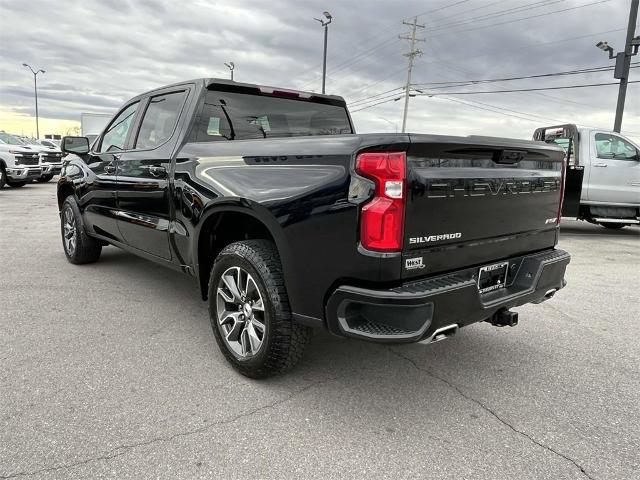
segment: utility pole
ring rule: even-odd
[[[324,19],[314,18],[315,20],[319,22],[324,29],[324,38],[323,61],[322,86],[322,94],[325,94],[326,74],[327,49],[328,41],[328,26],[332,21],[332,15],[327,11],[323,12]]]
[[[605,41],[598,42],[596,46],[609,54],[609,59],[616,58],[614,73],[614,78],[620,79],[619,90],[615,117],[614,126],[614,131],[620,133],[626,97],[627,86],[629,77],[631,57],[637,54],[640,46],[640,36],[634,36],[638,12],[639,0],[631,0],[628,26],[624,50],[615,54],[613,48]]]
[[[417,28],[425,28],[425,25],[421,25],[417,23],[417,17],[414,17],[412,24],[403,20],[403,24],[411,27],[411,36],[402,35],[398,37],[401,39],[409,40],[411,47],[410,52],[403,54],[405,56],[409,59],[407,76],[407,80],[405,88],[405,97],[403,117],[402,128],[402,133],[405,133],[409,102],[411,82],[412,70],[415,57],[422,55],[422,51],[416,48],[416,42],[423,42],[426,40],[422,38],[416,38],[416,34]]]
[[[626,96],[627,86],[630,69],[630,64],[632,53],[632,43],[635,31],[638,10],[639,0],[632,0],[630,10],[629,19],[624,52],[619,53],[618,56],[623,58],[616,58],[616,73],[618,73],[618,63],[622,63],[621,68],[622,70],[620,78],[620,82],[616,113],[614,126],[614,130],[620,134]],[[635,46],[635,54],[639,47]]]
[[[27,63],[23,63],[22,65],[27,68],[31,71],[34,77],[34,87],[35,105],[36,127],[36,138],[39,139],[39,120],[38,108],[37,85],[37,75],[40,73],[44,74],[45,72],[43,69],[35,70]]]

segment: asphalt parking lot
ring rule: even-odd
[[[560,246],[572,254],[567,287],[550,302],[520,308],[520,326],[500,329],[482,323],[462,330],[454,339],[436,344],[391,347],[335,338],[318,331],[300,366],[288,375],[255,382],[235,374],[219,352],[194,280],[108,246],[97,264],[76,267],[66,262],[60,240],[54,182],[0,190],[0,478],[252,478],[625,479],[640,478],[640,228],[612,231],[585,223],[565,222]]]

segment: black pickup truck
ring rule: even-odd
[[[413,134],[356,134],[343,98],[214,79],[199,79],[157,89],[129,100],[90,147],[85,137],[65,137],[61,145],[67,156],[57,188],[64,250],[69,262],[79,264],[97,261],[103,246],[110,244],[198,278],[203,299],[208,299],[213,332],[224,355],[242,374],[256,378],[286,370],[298,361],[314,327],[324,328],[337,335],[387,343],[434,342],[454,335],[460,327],[484,320],[498,326],[517,324],[515,306],[544,301],[565,285],[564,275],[570,256],[556,248],[565,168],[563,149],[545,143],[486,137],[459,137]]]

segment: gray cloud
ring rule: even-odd
[[[286,0],[258,3],[246,0],[188,1],[119,0],[115,1],[73,0],[63,4],[42,0],[4,0],[0,6],[0,106],[6,110],[29,113],[33,99],[30,73],[20,65],[25,61],[48,71],[39,80],[42,116],[77,120],[81,111],[106,111],[115,109],[127,98],[160,85],[203,76],[229,76],[222,62],[235,61],[237,80],[287,87],[320,90],[322,30],[313,18],[326,8],[334,14],[329,40],[328,91],[352,101],[404,85],[407,44],[396,36],[406,30],[401,18],[447,6],[446,1],[349,1],[327,0],[323,4]],[[546,6],[523,0],[473,0],[421,16],[427,41],[419,45],[425,54],[416,61],[414,82],[437,82],[541,73],[612,64],[594,45],[602,37],[618,48],[623,43],[628,13],[628,0],[618,0],[515,22],[519,18],[579,6],[595,0],[548,0]],[[413,131],[461,134],[486,134],[528,137],[536,126],[558,120],[612,126],[617,87],[546,92],[456,97],[465,102],[480,102],[508,110],[488,113],[481,104],[470,107],[442,98],[417,97],[411,100],[409,126]],[[391,102],[353,113],[359,131],[392,131],[401,120],[401,102]],[[561,78],[512,82],[482,88],[520,88],[614,81],[610,72]],[[629,88],[624,130],[640,133],[640,89],[636,83]],[[512,8],[524,10],[491,19],[475,18]]]

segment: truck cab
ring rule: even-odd
[[[567,159],[567,175],[563,211],[563,216],[576,218],[598,224],[608,228],[621,228],[627,225],[640,224],[640,146],[622,134],[608,130],[567,124],[537,129],[534,134],[534,140],[560,145],[565,151]]]

